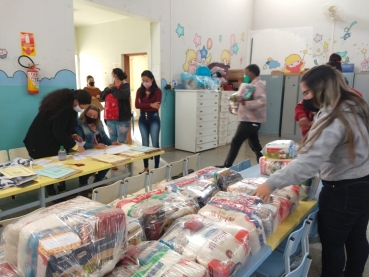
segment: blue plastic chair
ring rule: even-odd
[[[294,270],[286,275],[285,277],[307,277],[308,272],[312,261],[312,259],[308,252],[306,253],[300,265]]]
[[[229,168],[234,171],[239,172],[238,167],[238,165],[234,165]]]
[[[311,223],[308,219],[299,230],[297,230],[290,234],[284,253],[276,250],[272,252],[272,253],[256,271],[259,275],[267,277],[280,277],[291,272],[290,268],[295,259],[293,255],[301,244],[303,256],[308,252],[307,243],[309,231],[310,231]]]
[[[251,167],[251,162],[248,158],[248,160],[246,160],[238,164],[238,170],[239,172],[249,168]]]

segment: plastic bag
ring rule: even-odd
[[[127,216],[126,218],[127,226],[127,239],[128,245],[136,245],[140,243],[141,242],[146,240],[146,237],[143,229],[139,221],[139,220]]]
[[[242,180],[243,178],[241,174],[237,172],[232,170],[228,176],[222,176],[219,178],[218,179],[218,185],[222,191],[227,191],[227,188],[231,185],[236,183]]]
[[[320,177],[318,175],[314,177],[299,185],[300,187],[300,200],[305,201],[306,201],[314,199],[315,196],[319,186],[320,181]]]
[[[237,271],[246,263],[250,252],[249,239],[249,234],[248,230],[239,226],[224,224],[205,219],[199,215],[189,215],[176,220],[172,226],[160,240],[160,242],[164,243],[174,250],[182,255],[186,258],[192,261],[196,261],[205,267],[215,276],[219,277],[224,276],[234,276]]]
[[[121,258],[126,247],[126,221],[124,212],[82,197],[76,198],[38,211],[22,218],[16,222],[7,226],[2,234],[4,247],[5,261],[22,277],[27,276],[53,276],[62,274],[69,274],[75,276],[102,276],[114,269],[115,265]]]
[[[260,173],[264,175],[271,175],[275,172],[290,164],[292,160],[288,159],[278,159],[280,160],[272,159],[268,159],[265,157],[261,157],[259,160],[260,169]]]
[[[295,150],[295,142],[291,140],[275,140],[277,141],[273,141],[266,144],[262,151],[263,155],[268,159],[291,159],[293,155],[294,156],[296,155]]]
[[[106,277],[125,277],[129,276],[136,277],[162,276],[169,277],[180,277],[184,276],[199,277],[210,277],[209,273],[207,269],[201,265],[187,259],[178,253],[172,250],[167,246],[156,241],[142,242],[138,245],[133,247],[129,247],[127,252],[122,262],[121,266],[118,267],[110,274]]]

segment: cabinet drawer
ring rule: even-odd
[[[197,122],[204,122],[218,120],[218,114],[210,114],[208,115],[198,115],[197,118]]]
[[[202,99],[204,100],[199,99],[201,100],[197,100],[197,108],[206,107],[218,107],[218,103],[219,103],[218,99],[210,100]]]
[[[222,112],[228,112],[229,114],[229,105],[223,105],[221,106],[220,107],[220,112],[224,113]]]
[[[199,131],[203,129],[216,128],[218,127],[218,122],[216,121],[211,121],[207,122],[197,122],[196,125],[197,130]]]
[[[227,138],[227,144],[230,144],[232,142],[233,136],[234,135],[229,135]]]
[[[227,99],[228,101],[228,98],[235,92],[233,91],[223,91],[221,94],[221,99]]]
[[[237,130],[238,124],[238,122],[229,122],[228,125],[228,131],[230,131]]]
[[[228,106],[229,104],[229,100],[227,99],[221,99],[220,101],[220,105],[223,106]]]
[[[219,96],[219,93],[212,93],[200,92],[202,93],[197,93],[197,98],[198,100],[203,99],[210,99],[208,100],[213,99],[218,100]]]
[[[223,137],[227,137],[228,135],[227,129],[226,131],[220,131],[218,132],[218,136],[219,138]]]
[[[222,125],[224,126],[219,126],[219,132],[225,132],[223,131],[227,132],[228,128],[228,125]]]
[[[217,141],[218,137],[217,135],[212,135],[208,136],[199,137],[196,139],[196,143],[200,145],[201,144]]]
[[[223,137],[219,137],[218,140],[218,145],[226,145],[227,141],[227,138],[229,137],[225,136]]]
[[[228,121],[231,122],[238,122],[238,116],[237,115],[229,114]]]
[[[219,114],[219,118],[227,118],[228,120],[229,112],[228,111],[224,112],[225,111],[221,112],[220,110]]]
[[[207,129],[201,129],[197,130],[196,134],[196,138],[197,137],[212,135],[216,135],[218,132],[217,128],[211,128]]]
[[[197,115],[210,114],[217,114],[219,109],[219,108],[215,106],[213,107],[198,107],[197,110]]]
[[[227,125],[228,123],[228,118],[220,118],[219,121],[219,126]]]
[[[211,142],[198,145],[196,145],[196,152],[198,152],[210,149],[217,147],[217,142],[215,141],[216,142]]]

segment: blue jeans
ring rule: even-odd
[[[159,144],[160,122],[160,118],[158,112],[141,112],[141,114],[139,120],[139,127],[142,139],[142,145],[145,146],[149,146],[149,135],[151,136],[152,146],[156,148],[159,148]],[[160,156],[156,156],[154,157],[155,161],[155,168],[159,167],[160,160]],[[148,159],[144,159],[144,167],[148,169]]]
[[[110,139],[114,142],[117,141],[121,143],[126,143],[126,140],[129,129],[130,123],[130,121],[107,120],[106,119],[106,123],[109,131],[109,135]]]
[[[107,170],[102,170],[98,172],[97,173],[95,176],[94,183],[101,181],[105,178],[106,175],[109,170],[110,169],[105,169]],[[89,174],[79,177],[79,180],[80,186],[84,186],[88,184],[88,180],[91,175],[94,175],[92,174]]]
[[[323,181],[323,187],[320,194],[319,200],[318,229],[322,245],[322,273],[321,277],[336,277],[341,276],[345,266],[345,277],[362,277],[362,276],[369,252],[369,247],[366,235],[369,217],[369,176],[361,178],[349,180],[335,181]]]

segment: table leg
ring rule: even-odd
[[[40,196],[39,194],[40,200],[40,206],[42,207],[46,207],[46,200],[45,191],[45,187],[41,187],[39,193],[40,191]]]
[[[133,163],[129,163],[128,168],[130,175],[131,177],[133,174]]]

